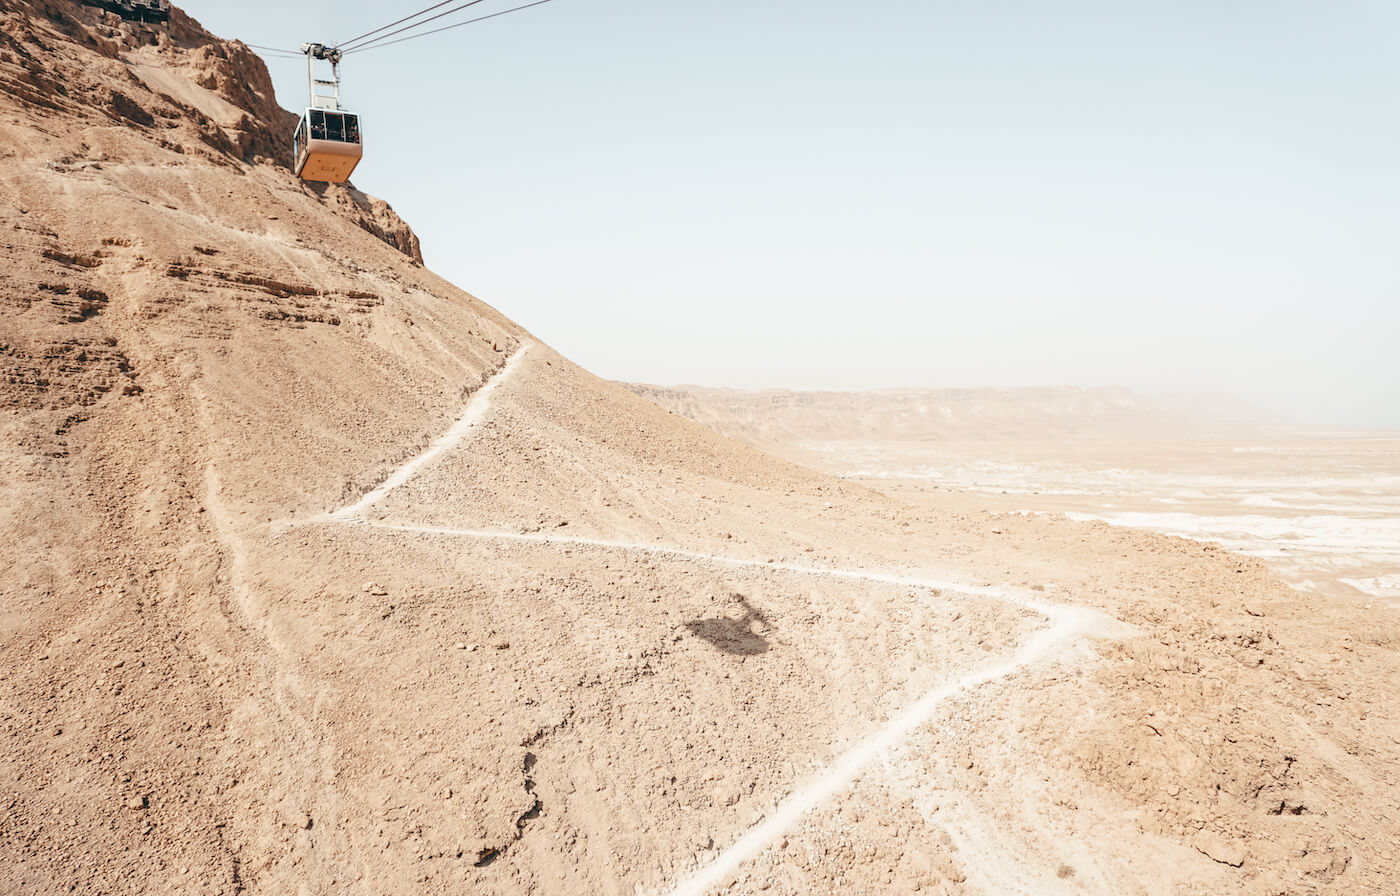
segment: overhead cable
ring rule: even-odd
[[[396,35],[412,30],[480,3],[485,0],[470,0],[445,11],[394,30],[362,43],[358,46],[347,50],[343,44],[338,47],[346,52],[368,48]],[[431,10],[429,9],[409,18],[411,19]]]
[[[522,10],[547,3],[552,0],[537,0],[533,2],[494,13],[400,38],[396,40],[384,40],[392,35],[385,35],[381,39],[369,42],[346,52],[347,54],[380,48],[427,36]]]
[[[251,49],[268,53],[292,56],[299,56],[304,54],[295,51],[277,48],[262,46],[245,42],[245,45]]]
[[[366,33],[337,44],[337,47],[343,48],[386,30],[409,21],[448,4],[455,0],[443,0],[443,1],[411,15]]]

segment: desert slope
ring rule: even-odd
[[[10,782],[0,832],[0,891],[18,893],[573,893],[700,892],[1387,893],[1399,884],[1396,827],[1400,731],[1393,699],[1400,631],[1394,616],[1314,608],[1254,563],[1191,543],[1093,525],[914,509],[735,443],[578,368],[488,306],[422,269],[414,235],[384,204],[352,189],[303,186],[282,166],[290,125],[256,56],[176,13],[169,33],[125,24],[74,2],[0,3],[0,353],[4,364],[0,582],[0,768]]]

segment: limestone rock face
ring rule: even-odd
[[[407,256],[419,265],[423,264],[420,241],[411,227],[398,216],[386,201],[370,196],[347,185],[308,185],[332,199],[339,213],[352,220],[364,230]]]

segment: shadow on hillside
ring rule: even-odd
[[[768,617],[752,606],[744,596],[736,593],[731,596],[743,611],[743,615],[738,618],[721,617],[695,620],[685,623],[685,628],[694,635],[706,641],[716,648],[729,654],[747,656],[762,654],[769,649],[770,644],[767,638],[754,630],[757,625],[764,634],[771,629]]]

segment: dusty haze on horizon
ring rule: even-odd
[[[344,101],[363,116],[368,152],[355,184],[390,201],[419,234],[431,269],[491,303],[596,373],[618,380],[751,388],[838,389],[1121,385],[1143,394],[1226,393],[1297,423],[1400,428],[1400,264],[1400,187],[1393,51],[1400,6],[1355,0],[1326,5],[1189,3],[1135,8],[1095,0],[1045,5],[841,4],[721,0],[701,6],[598,0],[545,6],[415,42],[346,57]],[[271,48],[357,35],[382,18],[379,5],[315,0],[297,5],[190,1],[188,11],[218,32]],[[297,110],[306,100],[304,63],[269,57],[280,103]],[[448,173],[422,161],[427,145],[460,147],[460,163]],[[443,93],[421,85],[453,84],[453,114],[441,115]]]

